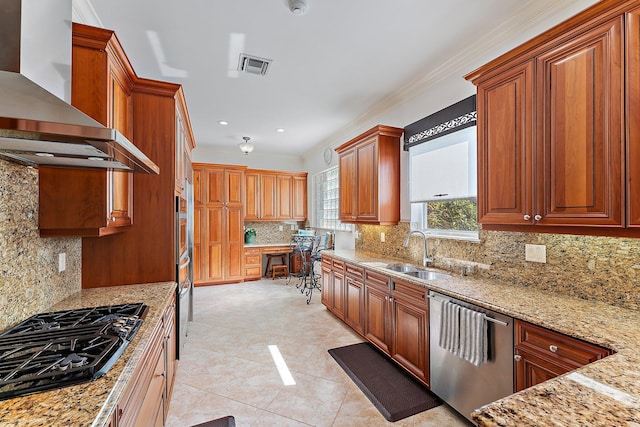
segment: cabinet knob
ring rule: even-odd
[[[540,221],[542,218],[542,216],[540,215],[535,215],[534,219],[537,221]]]
[[[555,345],[550,345],[549,348],[550,351],[554,353],[556,353],[558,351],[558,347]]]
[[[514,361],[518,362],[522,360],[522,356],[517,354],[515,355],[514,356]]]
[[[531,218],[531,216],[527,214],[525,216],[524,214],[524,219],[525,221],[529,221]]]
[[[107,220],[111,222],[116,222],[116,217],[114,216],[110,217],[108,217]]]

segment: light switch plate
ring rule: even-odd
[[[546,263],[546,245],[525,244],[525,259],[526,261],[542,263]]]
[[[386,241],[386,236],[385,232],[381,232],[380,235],[380,239],[382,243],[385,243]]]
[[[62,252],[64,253],[59,253],[58,264],[58,271],[61,272],[65,271],[66,267],[66,253]]]

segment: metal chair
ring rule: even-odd
[[[295,274],[290,274],[289,278],[293,277],[297,277],[299,281],[295,286],[307,295],[307,304],[311,302],[312,294],[314,289],[320,290],[320,275],[315,272],[317,263],[321,260],[320,248],[321,236],[309,235],[295,235],[292,240],[291,247],[294,254],[299,254],[302,261],[302,269]]]

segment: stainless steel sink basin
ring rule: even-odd
[[[392,264],[384,267],[385,268],[392,271],[403,273],[414,273],[419,271],[420,270],[418,267],[408,264]]]
[[[421,279],[426,280],[430,280],[443,279],[451,277],[449,274],[446,274],[428,270],[418,270],[418,271],[406,273],[405,274]]]
[[[408,264],[388,264],[384,268],[392,271],[402,273],[414,277],[425,280],[429,280],[442,279],[452,277],[448,274],[441,273],[431,270],[425,269]]]

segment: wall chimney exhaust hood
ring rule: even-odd
[[[72,43],[71,0],[1,0],[0,5],[0,158],[30,166],[48,166],[89,169],[105,169],[158,174],[160,169],[141,151],[118,131],[104,126],[71,105],[71,55]]]

